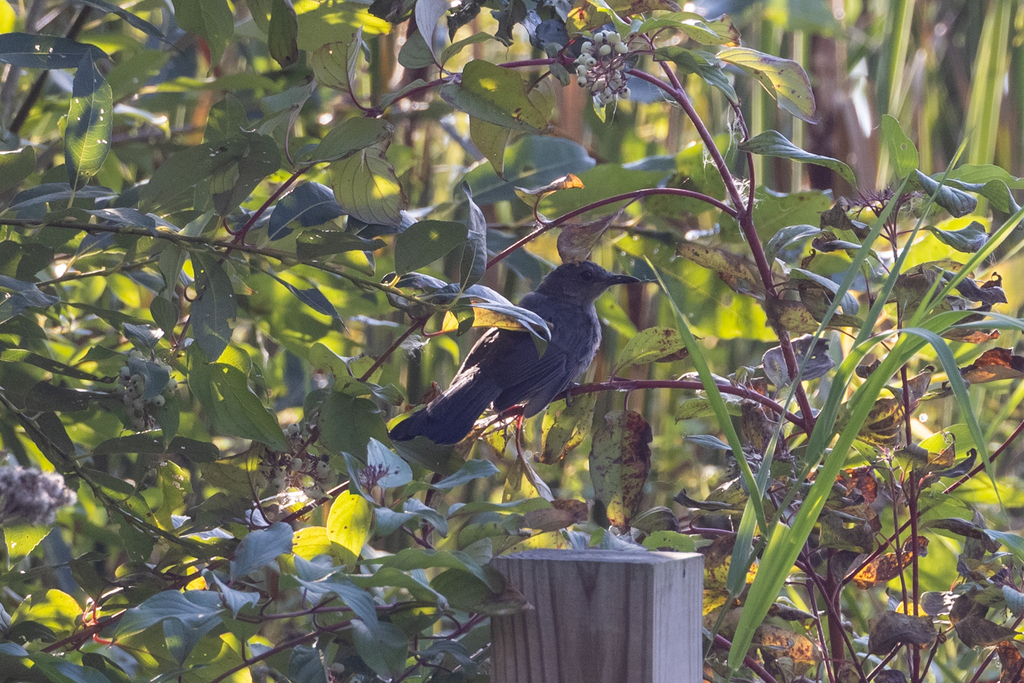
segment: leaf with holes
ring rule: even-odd
[[[917,170],[919,163],[919,156],[917,148],[902,129],[897,119],[885,113],[881,120],[881,131],[883,140],[888,150],[890,162],[892,163],[898,178],[902,179]]]
[[[113,126],[113,97],[111,88],[97,69],[91,53],[86,53],[80,62],[74,78],[71,102],[65,133],[65,156],[67,173],[71,187],[80,188],[99,171],[109,152]]]
[[[402,220],[401,213],[409,204],[391,163],[385,157],[387,142],[371,145],[346,158],[333,162],[330,167],[331,182],[337,201],[347,213],[366,223],[393,226],[399,226]]]
[[[322,85],[338,90],[346,92],[351,89],[362,41],[362,30],[360,27],[349,42],[338,42],[325,44],[311,53],[309,57],[310,64],[313,69],[314,79]]]
[[[464,67],[461,83],[444,85],[439,91],[440,96],[453,107],[488,122],[516,130],[537,133],[547,128],[548,119],[531,101],[527,94],[522,76],[517,71],[492,64],[484,60],[474,60]]]
[[[604,416],[604,424],[595,431],[590,456],[590,470],[596,496],[606,507],[606,512],[609,522],[620,529],[628,529],[631,518],[638,508],[651,466],[651,451],[652,429],[642,415],[633,411],[613,411]]]
[[[816,123],[814,98],[808,78],[802,67],[794,61],[773,56],[752,49],[740,47],[730,47],[717,52],[717,58],[733,65],[754,76],[769,92],[774,94],[780,107],[798,118],[811,123]]]

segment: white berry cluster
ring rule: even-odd
[[[325,495],[326,486],[331,473],[327,455],[318,456],[301,451],[297,454],[269,452],[262,461],[254,483],[261,489],[267,489],[271,495],[279,494],[290,488],[303,491],[306,497],[313,500],[321,498]],[[308,438],[308,431],[298,424],[291,424],[284,431],[292,442],[301,442]]]
[[[599,31],[593,35],[593,42],[587,41],[583,43],[580,56],[575,60],[578,86],[589,88],[596,101],[602,105],[610,104],[617,99],[629,99],[630,91],[626,85],[625,64],[625,56],[630,50],[619,34],[613,31]]]
[[[165,405],[167,399],[175,390],[178,383],[176,379],[170,377],[160,393],[148,399],[143,398],[147,388],[145,376],[137,372],[133,373],[129,365],[124,365],[120,369],[118,380],[114,390],[115,394],[121,396],[132,429],[136,431],[143,431],[154,426],[156,422],[150,412],[151,408],[159,408]],[[171,369],[169,365],[157,362],[159,366],[170,374]],[[133,357],[142,357],[137,351],[132,351]]]
[[[64,478],[56,473],[46,473],[34,468],[23,468],[19,466],[0,466],[0,527],[20,525],[53,525],[58,508],[76,503],[76,494],[65,486]]]

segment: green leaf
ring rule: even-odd
[[[468,229],[467,238],[463,246],[460,262],[460,289],[465,290],[478,282],[482,278],[487,266],[487,229],[486,220],[481,210],[473,200],[473,194],[468,183],[464,180],[461,185],[461,190],[466,195],[468,215],[467,220]]]
[[[245,164],[245,158],[253,146],[250,141],[251,137],[263,137],[253,133],[243,133],[224,140],[192,146],[177,152],[159,166],[148,183],[140,191],[140,204],[148,205],[149,209],[168,208],[174,210],[193,207],[197,184],[202,184],[204,191],[212,191],[209,180],[216,174],[227,174],[233,180],[239,172],[240,164]],[[261,139],[256,145],[262,148],[265,144]]]
[[[496,124],[488,122],[476,117],[470,117],[470,138],[480,151],[487,158],[498,177],[503,177],[504,165],[504,154],[512,129]]]
[[[381,488],[394,488],[402,486],[412,481],[413,476],[412,471],[408,464],[378,440],[371,438],[367,450],[367,467],[376,469],[373,474]]]
[[[336,498],[331,507],[327,523],[327,531],[328,537],[331,541],[340,545],[352,554],[353,558],[357,558],[361,555],[363,547],[369,538],[373,520],[373,508],[370,502],[364,498],[346,491]]]
[[[451,83],[441,87],[439,93],[444,100],[454,107],[484,121],[516,130],[537,133],[546,129],[548,125],[547,118],[529,99],[522,76],[517,71],[495,65],[485,60],[474,60],[465,66],[460,84]]]
[[[177,619],[187,626],[199,624],[224,613],[220,597],[216,592],[210,591],[189,590],[182,592],[174,590],[165,590],[147,599],[138,606],[128,609],[121,618],[114,630],[115,638],[119,638],[140,632],[166,619]]]
[[[775,96],[780,107],[798,118],[811,123],[816,123],[814,98],[807,75],[799,64],[794,61],[773,56],[749,48],[737,47],[730,47],[719,51],[716,56],[723,61],[734,65],[754,76],[771,93]]]
[[[353,79],[362,42],[362,31],[360,27],[349,42],[328,43],[313,51],[309,56],[309,61],[314,73],[314,79],[322,85],[345,92],[351,91]]]
[[[18,150],[10,151],[0,151],[0,193],[17,186],[34,171],[36,160],[35,149],[29,145]]]
[[[450,59],[460,53],[465,47],[490,40],[494,39],[493,35],[483,32],[479,32],[467,38],[457,41],[446,47],[442,51],[438,62],[443,65]]]
[[[898,178],[902,179],[917,170],[920,162],[917,148],[910,139],[903,131],[898,121],[888,114],[883,114],[881,121],[881,130],[883,140],[888,150],[890,161],[893,165]]]
[[[290,553],[292,549],[293,530],[289,525],[279,521],[266,529],[252,531],[243,538],[236,549],[230,564],[230,574],[232,582],[264,567],[275,566],[275,560],[279,555]]]
[[[452,221],[424,220],[414,224],[400,234],[395,241],[395,271],[400,275],[417,270],[435,261],[465,242],[468,228],[464,223]]]
[[[957,251],[964,253],[975,253],[984,247],[989,237],[983,225],[976,221],[972,221],[969,225],[958,230],[944,230],[931,225],[924,226],[941,241]]]
[[[706,82],[724,93],[730,102],[738,103],[739,99],[729,77],[723,69],[723,63],[714,54],[701,50],[692,50],[675,45],[659,47],[655,50],[654,57],[658,62],[668,60],[674,62],[682,71],[696,74]]]
[[[291,649],[287,669],[288,679],[300,683],[329,683],[324,662],[321,651],[317,648],[299,645]]]
[[[933,196],[935,203],[945,209],[955,217],[962,217],[974,211],[977,206],[977,199],[971,195],[935,180],[916,169],[910,177],[910,181],[916,184],[926,193]]]
[[[447,491],[476,479],[485,479],[498,474],[499,471],[495,465],[489,461],[485,460],[469,460],[458,471],[451,475],[432,485],[433,488],[440,490]]]
[[[234,19],[226,0],[173,0],[176,21],[183,30],[196,34],[205,40],[210,51],[211,69],[219,63],[224,50],[234,33]]]
[[[430,68],[434,66],[434,59],[432,51],[419,30],[408,37],[399,52],[398,59],[399,63],[407,69],[414,70]]]
[[[645,538],[642,545],[650,550],[663,550],[667,549],[677,552],[693,552],[696,550],[694,541],[691,537],[675,531],[667,530],[660,530],[652,533]]]
[[[214,256],[203,253],[192,253],[192,261],[195,274],[196,299],[192,302],[190,321],[198,344],[209,359],[218,359],[230,343],[232,331],[231,321],[235,319],[237,312],[237,303],[230,279],[219,262]]]
[[[408,207],[408,202],[394,169],[385,156],[388,142],[381,142],[360,149],[352,155],[334,162],[330,166],[331,184],[338,202],[346,212],[365,223],[398,226],[402,223],[401,211]]]
[[[651,466],[651,454],[650,443],[653,438],[651,428],[642,415],[633,411],[613,411],[604,416],[602,425],[595,430],[590,458],[590,470],[596,496],[606,507],[609,523],[621,529],[628,529],[632,517],[638,508]]]
[[[336,453],[347,452],[361,459],[366,458],[368,445],[373,438],[387,442],[387,429],[378,407],[374,402],[366,398],[356,397],[339,390],[334,390],[321,405],[319,425],[321,441],[328,450]]]
[[[556,417],[551,418],[553,407],[565,402],[563,401],[550,405],[544,416],[544,436],[542,453],[535,458],[540,462],[547,464],[559,462],[584,441],[591,428],[597,397],[597,393],[590,393],[572,398],[571,403],[563,408]]]
[[[100,10],[107,13],[111,13],[118,16],[131,26],[161,40],[165,40],[164,34],[156,27],[150,23],[127,11],[111,3],[100,0],[78,0],[83,4]]]
[[[353,621],[352,626],[353,639],[357,653],[369,667],[386,679],[392,679],[402,674],[405,670],[409,644],[408,638],[403,631],[393,624],[386,622],[380,623],[378,628],[372,628],[361,621]]]
[[[12,32],[0,35],[0,62],[23,68],[56,69],[77,68],[85,55],[90,55],[93,62],[107,58],[107,54],[96,46],[77,42],[63,37]]]
[[[427,48],[430,52],[434,62],[438,63],[437,57],[433,44],[433,36],[438,22],[448,10],[449,4],[447,0],[417,0],[414,10],[417,31],[424,36]]]
[[[241,151],[238,158],[216,170],[208,187],[211,193],[215,209],[219,215],[226,216],[234,211],[266,177],[280,168],[281,160],[277,144],[271,136],[250,133],[243,136],[248,146]]]
[[[202,350],[193,345],[189,350],[189,387],[205,409],[216,431],[226,435],[255,440],[277,450],[287,449],[285,437],[274,415],[267,410],[261,401],[249,387],[246,374],[233,366],[217,363],[207,363]]]
[[[96,68],[91,53],[86,53],[80,62],[74,78],[71,102],[65,133],[65,158],[69,183],[75,188],[83,187],[99,170],[109,153],[113,126],[113,95],[110,87]]]
[[[273,0],[272,7],[272,13],[268,29],[268,45],[271,56],[275,59],[282,68],[287,68],[298,60],[299,52],[297,42],[298,26],[295,9],[292,5],[292,0]]]
[[[13,565],[18,563],[21,559],[29,555],[32,551],[51,531],[53,527],[47,526],[5,525],[2,530],[7,550],[7,566],[9,570]]]
[[[676,329],[664,327],[651,327],[641,331],[630,339],[619,353],[612,371],[613,376],[621,374],[623,370],[629,367],[654,362],[661,362],[677,360],[685,356],[686,347]]]
[[[853,171],[847,164],[832,158],[811,153],[799,148],[777,131],[769,130],[739,145],[741,151],[772,157],[785,158],[805,163],[809,163],[829,168],[837,173],[853,186],[857,188],[857,182]]]

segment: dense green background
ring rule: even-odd
[[[455,12],[439,0],[94,2],[0,1],[0,438],[8,463],[59,471],[79,497],[51,529],[4,520],[7,559],[0,576],[0,657],[19,680],[325,680],[488,681],[488,617],[522,606],[487,563],[492,555],[531,547],[698,548],[706,554],[706,628],[719,634],[705,674],[863,681],[898,670],[914,681],[997,677],[992,647],[1008,673],[1020,660],[1005,631],[1022,615],[1019,457],[1024,358],[1016,355],[1024,301],[1016,197],[1024,170],[1024,9],[1019,2],[776,0],[679,8],[660,2],[466,2]],[[468,329],[483,305],[528,323],[514,303],[560,261],[588,254],[595,262],[649,280],[599,299],[605,342],[585,381],[601,382],[527,423],[518,448],[500,428],[452,449],[391,448],[386,424],[451,378],[476,335]],[[600,109],[571,75],[581,39],[562,49],[565,38],[607,26],[628,35],[631,65],[652,78],[630,80],[630,98]],[[795,394],[786,378],[781,349],[804,333],[822,336]],[[117,388],[122,365],[146,380],[135,422]],[[584,187],[533,192],[571,173]],[[516,240],[547,224],[551,229],[506,253]],[[901,617],[921,602],[922,622]],[[706,145],[714,138],[725,174]],[[776,422],[780,403],[794,419]]]

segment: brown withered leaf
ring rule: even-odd
[[[604,416],[604,423],[593,435],[590,457],[590,471],[596,498],[604,504],[609,522],[620,529],[628,529],[630,521],[640,502],[645,484],[651,468],[651,453],[650,444],[653,438],[651,426],[639,412],[627,411],[611,411]]]
[[[999,658],[1001,669],[999,683],[1020,683],[1024,678],[1024,661],[1014,642],[1007,640],[997,644],[995,650]]]
[[[597,395],[592,393],[574,397],[571,402],[554,417],[550,407],[545,413],[543,423],[543,450],[535,459],[539,462],[548,464],[560,461],[569,453],[583,442],[592,427],[593,417]]]
[[[741,404],[742,417],[740,435],[745,451],[749,448],[763,457],[766,453],[772,437],[776,430],[776,422],[762,404],[744,400]],[[776,456],[783,455],[778,452],[785,449],[784,439],[776,443]]]
[[[989,647],[1005,641],[1011,640],[1018,635],[1013,629],[1002,626],[982,617],[970,616],[955,622],[955,629],[962,642],[969,647]]]
[[[821,529],[819,546],[854,551],[862,553],[871,552],[875,547],[875,536],[882,528],[876,512],[865,503],[836,510],[825,510],[820,517]]]
[[[586,522],[589,515],[589,507],[586,502],[572,499],[556,499],[551,501],[551,508],[532,510],[526,513],[524,517],[524,527],[538,530],[542,532],[555,531],[572,525]]]
[[[803,622],[815,619],[814,615],[798,609],[774,603],[770,606],[767,617],[777,617],[784,620],[791,621],[798,621]]]
[[[905,432],[903,420],[904,414],[903,401],[894,397],[887,397],[876,400],[858,435],[859,439],[873,445],[892,448],[902,444],[905,437]]]
[[[1024,376],[1024,356],[1014,355],[1011,349],[1001,348],[994,348],[986,351],[972,364],[961,369],[961,375],[967,381],[973,384],[1009,379],[1018,379]]]
[[[563,225],[556,242],[558,253],[563,263],[574,263],[583,261],[588,259],[592,250],[607,230],[624,213],[625,205],[614,214],[610,214],[590,223],[576,223]]]
[[[856,499],[859,494],[865,503],[872,504],[878,497],[878,482],[874,475],[874,468],[868,465],[841,471],[837,477],[836,483],[844,489],[844,495],[849,498]]]
[[[715,512],[723,510],[734,509],[739,510],[742,506],[738,507],[736,503],[723,501],[712,501],[714,500],[699,501],[692,498],[687,494],[684,488],[672,499],[684,507]]]
[[[866,238],[870,232],[870,226],[862,222],[853,220],[847,213],[850,207],[847,201],[841,198],[831,209],[821,214],[819,227],[823,229],[831,227],[838,229],[851,231],[861,239]]]
[[[981,596],[982,591],[972,587],[967,593],[961,594],[954,600],[949,612],[949,618],[951,623],[955,625],[962,620],[970,618],[976,618],[981,619],[985,618],[989,610],[989,606],[978,600]]]
[[[869,642],[869,654],[884,655],[892,651],[895,647],[905,644],[915,645],[923,649],[931,646],[938,635],[930,618],[913,616],[887,611],[870,621]]]
[[[893,669],[885,669],[877,674],[873,680],[876,683],[906,683],[907,679],[906,675],[901,671]]]
[[[678,244],[676,254],[714,272],[734,291],[751,296],[759,300],[764,300],[764,288],[756,266],[750,259],[719,248],[688,242]]]
[[[976,329],[955,327],[949,329],[941,334],[942,337],[948,340],[974,344],[980,344],[998,339],[1001,336],[999,330],[992,330],[988,331]]]
[[[867,379],[880,365],[881,361],[876,359],[868,364],[860,365],[858,366],[855,371],[857,375],[863,379]]]
[[[952,607],[957,596],[951,592],[928,591],[922,593],[919,605],[920,609],[930,616],[937,616],[949,614]]]
[[[817,331],[819,324],[803,302],[771,298],[766,301],[766,312],[769,323],[773,328],[783,329],[793,334],[812,334]]]
[[[801,381],[809,381],[825,375],[833,368],[835,364],[828,352],[829,342],[824,339],[818,339],[812,347],[813,336],[806,335],[792,340],[792,344],[798,367],[803,366],[804,371],[801,377]],[[777,387],[787,386],[792,382],[784,358],[781,346],[777,346],[766,351],[762,358],[762,363],[764,371],[771,383]]]
[[[966,278],[957,285],[956,289],[963,296],[968,299],[982,304],[987,307],[999,303],[1008,303],[1002,285],[1002,278],[996,273],[992,279],[979,285],[977,281]]]
[[[821,661],[821,655],[816,645],[807,636],[773,624],[761,624],[754,633],[753,644],[758,647],[769,672],[786,680],[793,680],[802,676]]]
[[[897,577],[903,569],[911,563],[915,554],[922,557],[927,554],[928,538],[919,535],[916,554],[912,544],[909,540],[900,556],[893,552],[880,555],[865,566],[851,579],[858,588],[866,589],[881,583],[885,583]]]
[[[984,532],[983,528],[978,526],[971,521],[958,518],[944,518],[925,521],[921,528],[930,528],[943,529],[955,534],[966,537],[987,541],[988,537]],[[996,543],[994,550],[998,550],[998,543]]]
[[[841,239],[831,231],[825,230],[812,240],[811,244],[812,248],[825,253],[836,251],[855,251],[859,249],[860,245],[850,241]],[[809,259],[805,259],[802,263],[804,266],[808,265]]]
[[[602,26],[608,21],[608,15],[601,9],[608,6],[621,17],[625,18],[636,14],[649,12],[655,10],[665,10],[680,11],[680,7],[674,2],[662,0],[614,0],[608,4],[601,3],[601,5],[584,0],[577,0],[568,14],[568,24],[577,31],[596,28]]]
[[[570,173],[547,184],[536,188],[530,188],[514,187],[515,192],[520,199],[534,210],[543,198],[557,191],[569,189],[580,189],[584,188],[583,182],[575,175]]]
[[[907,381],[908,400],[912,411],[917,407],[920,401],[929,388],[934,370],[934,366],[926,366],[922,371]]]

